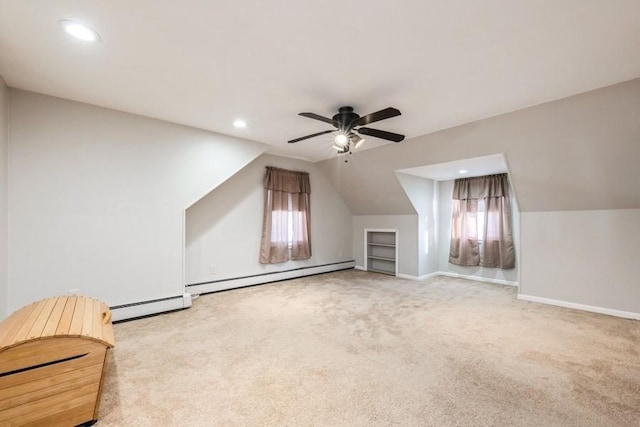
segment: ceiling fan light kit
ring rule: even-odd
[[[353,134],[350,140],[350,141],[353,145],[353,148],[354,150],[359,148],[365,141],[366,140],[358,135],[354,134]]]
[[[349,142],[349,140],[348,136],[341,132],[340,132],[335,136],[334,141],[338,146],[343,147]]]
[[[401,113],[398,109],[391,107],[363,116],[359,116],[350,106],[344,106],[339,108],[338,113],[331,118],[324,117],[314,113],[307,112],[299,113],[300,116],[306,117],[324,122],[333,125],[338,131],[329,130],[316,133],[288,141],[290,143],[295,143],[307,139],[330,133],[335,132],[333,148],[337,150],[339,154],[351,153],[352,150],[356,150],[363,144],[365,140],[361,135],[366,135],[394,142],[401,142],[406,136],[394,133],[366,127],[363,127],[368,124],[401,115]]]

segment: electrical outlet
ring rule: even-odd
[[[213,275],[217,272],[216,271],[215,265],[210,265],[209,272],[212,276]]]
[[[70,289],[68,292],[69,295],[78,295],[79,293],[79,289]]]

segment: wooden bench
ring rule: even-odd
[[[108,350],[114,346],[114,335],[109,307],[99,301],[81,296],[65,296],[42,300],[22,308],[0,323],[0,426],[42,425],[51,426],[73,426],[81,424],[89,425],[95,423],[97,418]]]

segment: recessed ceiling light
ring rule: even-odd
[[[96,42],[100,40],[100,35],[96,31],[85,25],[75,21],[69,20],[62,20],[58,22],[66,32],[75,38],[87,42]]]
[[[466,169],[462,169],[457,172],[460,174],[466,174],[468,171]]]
[[[238,119],[239,120],[235,120],[233,124],[236,128],[246,128],[247,124],[245,121]]]

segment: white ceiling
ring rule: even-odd
[[[351,105],[362,115],[390,106],[401,109],[403,115],[370,126],[404,134],[409,138],[627,80],[640,77],[640,2],[636,0],[437,1],[431,0],[379,1],[331,0],[307,2],[297,0],[265,1],[150,0],[70,1],[42,0],[0,0],[0,72],[9,86],[34,91],[224,133],[272,145],[272,153],[317,161],[334,155],[328,135],[290,145],[287,140],[328,129],[326,124],[296,115],[305,110],[331,117],[341,105]],[[75,19],[91,26],[101,34],[101,44],[88,45],[70,40],[58,26],[59,19]],[[245,118],[249,127],[239,130],[232,126],[235,118]],[[386,143],[369,137],[364,147],[372,148]]]
[[[507,166],[503,154],[501,154],[465,159],[413,168],[401,169],[396,172],[409,174],[438,181],[449,180],[460,178],[480,176],[507,172]],[[467,172],[460,173],[464,170]]]

